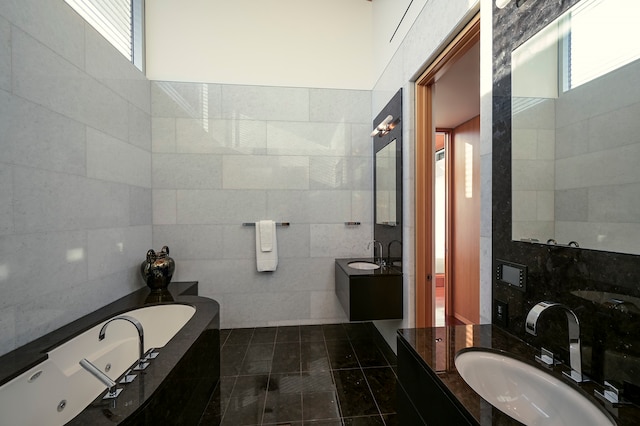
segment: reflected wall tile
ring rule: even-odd
[[[153,188],[164,189],[217,189],[222,187],[222,157],[212,155],[178,154],[169,154],[155,153],[152,158],[152,172]]]
[[[232,120],[210,119],[176,118],[176,144],[178,152],[187,153],[226,153],[261,154],[266,153],[266,122],[253,120]]]
[[[554,188],[554,167],[557,164],[553,161],[545,160],[513,160],[513,170],[518,170],[519,173],[513,173],[513,189],[522,190],[542,190]]]
[[[640,120],[636,120],[640,113],[640,103],[633,103],[635,104],[624,107],[593,117],[589,117],[589,150],[592,152],[635,143],[638,143],[638,135],[640,131]],[[619,124],[624,122],[624,126]]]
[[[614,185],[634,183],[638,181],[638,173],[637,160],[640,156],[640,144],[634,144],[613,149],[555,161],[556,189],[564,189],[595,186],[601,186],[604,181],[608,185]],[[614,163],[616,167],[611,167]]]
[[[246,222],[253,222],[265,218],[266,206],[266,194],[262,191],[206,190],[177,190],[177,223],[182,224],[240,224]]]
[[[16,167],[14,174],[14,223],[16,232],[30,232],[128,226],[129,221],[129,190],[126,185],[100,181],[75,176],[20,167]],[[44,210],[49,214],[43,215]],[[105,209],[105,205],[111,208]]]
[[[68,286],[84,282],[87,277],[87,241],[86,232],[82,231],[69,232],[37,233],[22,235],[10,235],[0,237],[0,280],[3,290],[3,295],[0,301],[0,308],[22,304],[44,291],[48,292],[61,291]],[[37,259],[38,268],[34,268],[34,259]]]
[[[342,123],[317,123],[313,122],[269,121],[267,125],[267,147],[269,155],[319,155],[338,156],[347,155],[350,151],[351,125]]]
[[[166,226],[156,225],[153,231],[153,247],[159,250],[162,246],[169,245],[171,257],[177,261],[184,259],[194,260],[207,259],[222,259],[225,255],[222,247],[223,237],[223,227],[216,225],[174,225]]]
[[[162,190],[152,189],[152,201],[153,223],[154,225],[175,224],[177,223],[177,192],[174,190]]]
[[[87,139],[87,176],[106,181],[118,182],[143,187],[151,187],[151,153],[88,127],[86,131]]]
[[[598,222],[629,223],[640,223],[640,183],[635,184],[601,186],[588,189],[588,199],[587,216],[591,221]]]
[[[10,164],[0,163],[0,235],[9,234],[13,232],[13,168]]]
[[[110,275],[115,271],[131,269],[139,270],[140,263],[146,259],[146,252],[151,248],[152,238],[152,227],[148,225],[122,228],[105,228],[88,231],[88,254],[87,258],[88,264],[88,276],[90,280]]]
[[[240,156],[230,155],[223,157],[223,188],[228,189],[307,189],[309,185],[309,157],[293,156]]]
[[[151,120],[151,127],[152,149],[152,153],[173,153],[177,152],[176,139],[176,118],[154,117]]]
[[[151,109],[154,117],[170,117],[193,118],[203,119],[208,118],[219,118],[221,110],[221,86],[215,84],[180,82],[155,81],[151,83]]]
[[[310,89],[310,121],[325,122],[336,122],[359,123],[366,124],[370,122],[371,98],[371,92],[363,90],[342,90],[320,89]]]
[[[589,132],[588,121],[577,122],[577,123],[565,125],[563,122],[561,127],[556,128],[556,151],[555,156],[557,159],[571,157],[588,152],[588,145],[583,142],[589,139]]]
[[[11,27],[8,21],[0,17],[0,89],[10,91],[11,89]]]
[[[153,223],[152,204],[152,190],[149,188],[145,188],[130,186],[129,191],[130,196],[129,199],[129,225],[133,226],[140,225],[150,225]]]
[[[228,119],[274,120],[283,121],[309,121],[309,90],[305,88],[275,87],[257,86],[226,85],[222,87],[223,110],[222,117]]]
[[[81,175],[86,174],[85,126],[73,120],[18,97],[0,92],[0,110],[2,114],[0,121],[0,131],[3,136],[3,145],[7,145],[3,153],[3,161],[43,169]]]

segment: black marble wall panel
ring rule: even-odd
[[[575,311],[580,320],[583,349],[583,365],[587,373],[600,382],[606,379],[615,379],[640,384],[640,306],[612,303],[611,294],[640,297],[640,256],[512,241],[511,236],[511,52],[541,29],[575,4],[579,0],[528,0],[517,8],[515,0],[502,10],[494,7],[493,28],[494,33],[493,134],[493,260],[500,259],[527,265],[527,291],[522,292],[497,282],[495,276],[492,288],[495,324],[495,300],[508,303],[508,322],[503,328],[537,347],[546,346],[568,361],[568,343],[566,319],[562,312],[549,312],[542,315],[538,338],[524,332],[524,321],[527,313],[538,301],[547,300],[564,303]],[[580,291],[592,291],[602,295],[600,300],[592,301],[578,295]]]

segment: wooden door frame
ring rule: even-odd
[[[434,217],[433,212],[434,180],[435,132],[433,121],[433,91],[432,86],[451,66],[457,60],[480,40],[480,16],[478,12],[464,28],[443,50],[416,81],[416,140],[415,153],[416,157],[415,194],[415,206],[416,212],[415,221],[416,245],[415,262],[415,327],[433,327],[435,317],[434,300]],[[452,226],[447,228],[447,239],[450,237],[449,233],[455,231]],[[450,262],[446,262],[447,276],[450,271]],[[446,292],[450,291],[449,285]]]

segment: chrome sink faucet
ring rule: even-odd
[[[375,263],[376,263],[380,266],[384,266],[383,253],[383,246],[381,242],[376,240],[372,240],[374,241],[369,242],[367,246],[367,250],[369,250],[370,249],[372,244],[374,245],[374,251],[373,255]],[[378,256],[376,259],[375,252],[375,248],[376,244],[378,247]]]
[[[101,341],[105,338],[105,334],[107,326],[112,322],[118,320],[124,320],[129,322],[135,326],[138,334],[139,340],[139,350],[138,365],[133,369],[138,370],[142,370],[148,366],[148,363],[145,363],[144,352],[144,331],[141,323],[136,319],[130,316],[126,315],[121,315],[107,321],[102,327],[99,332],[99,341]]]
[[[586,376],[582,374],[581,361],[581,354],[580,331],[579,322],[577,316],[571,309],[564,305],[556,302],[543,301],[538,303],[531,309],[527,315],[525,325],[525,331],[533,336],[537,336],[537,326],[540,315],[549,308],[560,308],[565,312],[567,320],[568,326],[569,348],[571,373],[563,373],[578,383],[590,380]]]

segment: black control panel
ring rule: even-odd
[[[507,261],[496,259],[496,281],[499,283],[505,284],[524,292],[526,289],[526,284],[527,266]]]

